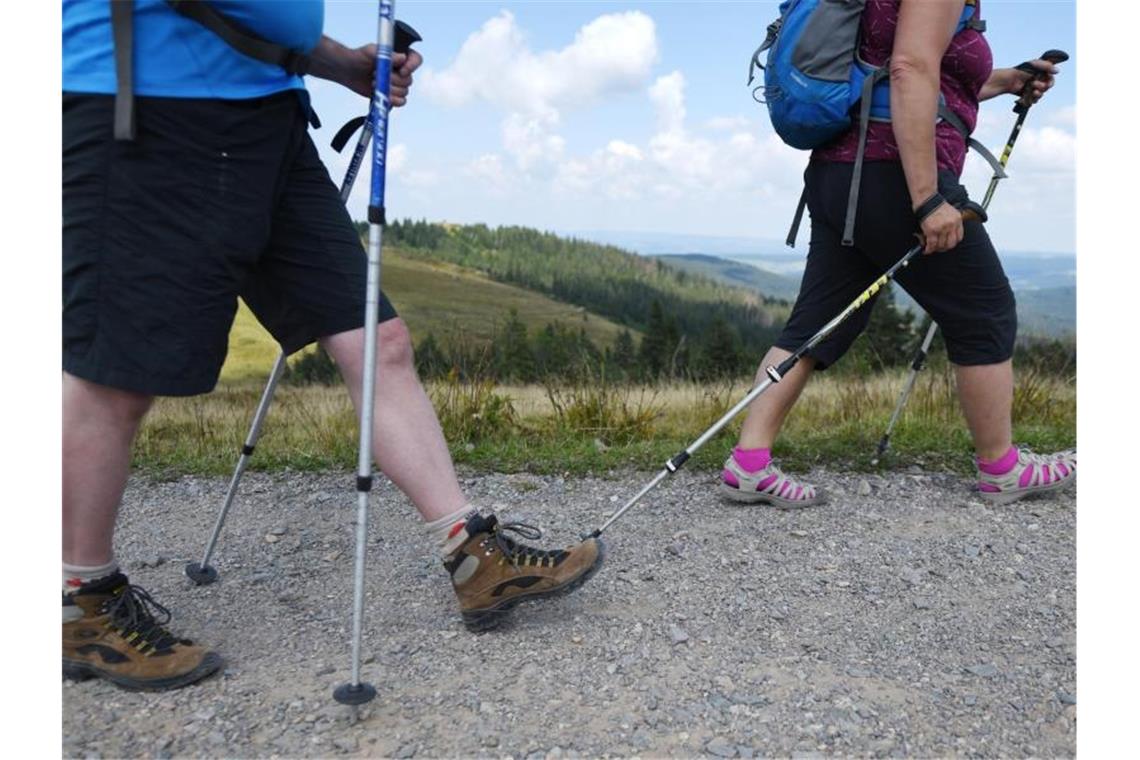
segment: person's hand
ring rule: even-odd
[[[1010,69],[1009,93],[1022,96],[1026,105],[1035,105],[1055,83],[1054,75],[1060,72],[1054,64],[1042,59],[1036,59],[1028,63],[1039,72],[1035,75],[1028,74],[1017,68]]]
[[[922,235],[925,243],[924,254],[930,254],[952,249],[962,240],[964,233],[962,218],[960,212],[948,203],[944,202],[932,213],[921,221]]]
[[[375,76],[375,67],[376,45],[372,43],[346,52],[342,64],[342,74],[337,80],[349,89],[365,97],[371,97]],[[422,56],[413,50],[408,53],[393,53],[392,63],[390,99],[392,108],[406,105],[408,94],[413,82],[413,73],[423,62]]]

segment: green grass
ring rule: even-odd
[[[507,317],[513,307],[532,333],[554,321],[585,329],[591,340],[600,347],[611,346],[623,327],[574,305],[566,304],[530,290],[497,282],[480,273],[451,264],[408,259],[389,249],[384,250],[382,276],[383,289],[407,323],[416,343],[431,332],[442,342],[450,337],[486,342]],[[242,302],[230,336],[229,353],[222,371],[222,383],[264,380],[278,352],[277,345]],[[636,340],[639,332],[631,330]]]
[[[608,387],[602,384],[550,388],[439,382],[429,387],[456,462],[484,470],[568,474],[601,473],[616,468],[656,469],[692,441],[748,390],[744,384],[713,386],[682,384],[656,388]],[[788,419],[776,449],[784,466],[799,471],[816,465],[872,471],[871,460],[906,373],[901,371],[868,377],[832,376],[815,377]],[[227,384],[210,396],[187,399],[160,399],[136,441],[135,466],[148,474],[229,474],[261,390],[258,382]],[[356,423],[343,387],[281,387],[251,467],[262,470],[350,470],[356,462]],[[933,368],[922,375],[880,469],[917,464],[929,470],[970,471],[970,438],[957,407],[951,372]],[[1030,371],[1020,374],[1014,407],[1015,440],[1040,452],[1075,447],[1076,392],[1074,383]],[[696,454],[689,466],[706,470],[719,467],[739,428],[739,418]]]

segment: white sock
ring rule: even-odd
[[[425,527],[429,535],[436,542],[444,557],[449,556],[455,552],[466,538],[462,531],[462,527],[469,519],[477,514],[477,510],[470,504],[466,504],[457,511],[433,521],[427,522]]]
[[[79,589],[84,584],[110,576],[119,570],[119,566],[113,555],[109,562],[103,565],[94,566],[71,565],[66,563],[62,564],[63,578],[63,591],[72,593]]]

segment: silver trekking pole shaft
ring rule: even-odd
[[[876,456],[872,460],[872,464],[876,464],[889,447],[891,435],[911,394],[916,383],[919,372],[924,368],[931,344],[938,329],[938,325],[931,319],[924,337],[912,360],[910,373],[894,409],[885,432],[878,444]]]
[[[842,311],[790,355],[776,366],[770,366],[765,369],[766,379],[751,389],[749,393],[684,450],[667,461],[665,467],[633,497],[607,519],[602,526],[582,537],[598,537],[667,477],[677,472],[691,457],[699,449],[719,432],[754,400],[774,384],[779,382],[788,374],[801,358],[827,337],[856,311],[869,301],[903,268],[924,250],[924,244],[920,243],[909,250],[885,272],[873,282]],[[985,211],[971,202],[962,212],[963,220],[977,220],[985,222]]]
[[[260,438],[263,423],[273,399],[276,388],[286,368],[286,354],[283,349],[278,354],[260,399],[253,419],[214,526],[200,563],[190,563],[185,566],[185,574],[197,585],[209,585],[218,578],[217,570],[209,564],[243,476]],[[347,203],[367,149],[371,134],[371,126],[364,121],[356,147],[340,189],[340,198],[343,203]],[[345,138],[352,136],[350,131]],[[353,126],[352,121],[346,127]]]
[[[335,689],[333,696],[337,702],[351,706],[355,717],[359,706],[372,700],[377,692],[372,685],[361,681],[361,650],[364,604],[364,571],[367,545],[369,497],[373,482],[372,469],[372,441],[376,375],[375,367],[377,322],[379,302],[383,228],[386,221],[384,199],[385,195],[387,130],[390,105],[390,81],[394,39],[394,1],[379,0],[378,38],[374,89],[370,113],[373,136],[373,160],[370,201],[368,210],[369,230],[366,295],[364,361],[361,400],[357,481],[357,507],[351,659],[351,680]]]

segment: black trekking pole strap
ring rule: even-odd
[[[413,44],[422,41],[422,38],[416,30],[407,23],[397,20],[394,25],[394,34],[393,51],[397,53],[408,54]],[[353,134],[363,126],[366,131],[371,128],[367,125],[368,116],[359,116],[351,119],[344,124],[334,136],[330,143],[331,147],[338,153],[342,151]]]
[[[261,38],[240,24],[224,16],[207,3],[200,0],[166,0],[167,4],[178,13],[197,22],[216,34],[237,51],[256,60],[281,67],[290,74],[303,75],[307,73],[311,60],[308,55],[282,45]]]
[[[133,83],[133,18],[134,4],[133,0],[112,0],[110,5],[116,76],[116,91],[114,103],[113,128],[115,141],[134,141],[136,134]]]

